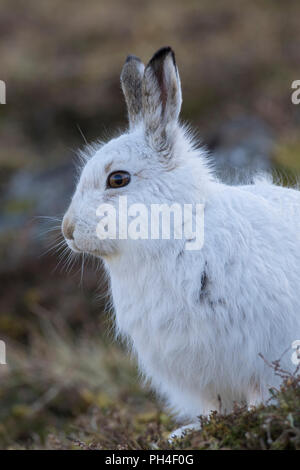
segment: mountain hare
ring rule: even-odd
[[[252,185],[230,186],[223,184],[215,178],[204,151],[196,148],[187,130],[178,121],[182,101],[180,81],[173,51],[167,47],[159,50],[145,67],[137,57],[129,55],[122,70],[121,83],[128,109],[129,130],[117,138],[97,147],[86,160],[71,204],[63,219],[62,230],[68,246],[76,253],[88,253],[102,258],[110,280],[117,332],[127,339],[138,359],[140,368],[156,390],[176,412],[180,419],[189,419],[194,427],[198,416],[220,408],[228,413],[235,402],[244,402],[251,406],[267,400],[269,387],[279,386],[280,379],[259,355],[270,361],[281,358],[282,368],[293,371],[295,366],[292,360],[292,343],[300,337],[300,195],[298,191],[277,186],[261,178]],[[158,237],[151,239],[116,235],[107,238],[98,236],[99,204],[112,205],[119,218],[128,216],[119,209],[119,196],[126,196],[128,205],[138,203],[147,207],[159,204],[204,204],[204,242],[199,249],[185,249],[190,239],[183,237]]]

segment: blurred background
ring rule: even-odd
[[[56,231],[74,188],[76,150],[97,138],[106,139],[126,126],[126,111],[119,83],[119,75],[126,56],[131,52],[147,62],[158,47],[170,45],[175,51],[183,88],[182,119],[190,123],[213,154],[217,172],[224,181],[242,182],[246,176],[258,170],[271,171],[286,184],[295,182],[300,170],[300,107],[291,103],[291,83],[300,78],[300,3],[296,0],[282,2],[269,0],[227,1],[200,0],[156,0],[66,1],[0,0],[0,80],[5,81],[7,89],[6,104],[0,106],[0,337],[7,344],[7,365],[0,365],[0,448],[82,448],[97,437],[99,446],[105,448],[141,448],[156,435],[161,435],[174,425],[150,391],[139,386],[135,364],[113,340],[110,316],[105,313],[106,287],[100,267],[68,262],[55,247]]]

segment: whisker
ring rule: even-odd
[[[82,253],[82,260],[81,269],[80,284],[78,285],[82,286],[83,280],[84,267],[85,259],[85,253]]]
[[[49,220],[51,221],[62,222],[62,217],[52,216],[47,216],[37,215],[32,217],[32,218],[35,219]]]
[[[42,257],[51,252],[55,253],[59,252],[65,242],[65,240],[63,239],[59,241],[58,240],[58,236],[55,241],[51,244],[49,248],[42,252],[39,257]]]
[[[69,273],[70,273],[74,266],[77,259],[77,257],[75,253],[71,252],[70,253],[70,254],[66,268],[66,272]]]
[[[84,134],[79,125],[78,123],[77,126],[76,126],[80,133],[86,145],[88,145],[88,142]]]
[[[59,232],[61,231],[61,226],[59,225],[45,229],[44,231],[40,231],[36,236],[36,238],[43,237],[46,235],[51,233],[51,234],[56,231]],[[61,234],[60,232],[59,234]]]
[[[60,254],[59,257],[59,261],[55,267],[52,271],[52,273],[56,271],[57,271],[58,267],[59,268],[60,266],[62,271],[64,267],[66,262],[66,258],[69,253],[69,247],[67,246],[65,246],[63,250]],[[63,262],[63,266],[62,264]]]
[[[60,255],[62,251],[62,250],[66,249],[64,247],[64,240],[60,241],[62,242],[57,243],[57,245],[56,245],[50,249],[49,248],[48,253],[52,252],[54,254]],[[47,251],[44,253],[47,254]]]

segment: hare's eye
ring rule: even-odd
[[[129,173],[125,171],[115,171],[110,174],[107,179],[107,188],[116,188],[123,187],[129,184],[131,177]]]

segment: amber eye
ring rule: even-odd
[[[116,188],[123,187],[129,184],[131,177],[129,173],[125,171],[115,171],[110,174],[107,179],[107,187],[110,188]]]

